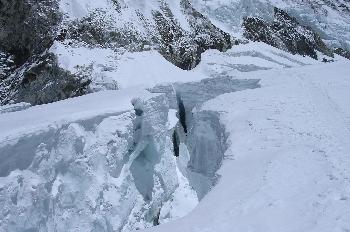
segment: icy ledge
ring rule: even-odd
[[[128,89],[120,91],[110,91],[93,94],[52,104],[33,107],[18,112],[4,113],[0,115],[0,126],[5,129],[0,132],[0,224],[0,231],[129,231],[157,225],[183,216],[193,209],[217,180],[216,171],[220,167],[226,147],[226,132],[220,123],[217,112],[200,110],[200,106],[205,102],[221,94],[258,87],[258,80],[233,80],[229,78],[216,78],[193,83],[159,86],[147,91],[140,89]]]

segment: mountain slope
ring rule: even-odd
[[[88,0],[80,1],[73,0],[41,1],[18,0],[14,2],[4,1],[0,9],[1,14],[0,51],[13,57],[16,69],[1,79],[0,86],[2,104],[24,101],[34,104],[42,104],[80,95],[93,91],[89,87],[90,83],[94,81],[89,75],[88,66],[80,67],[80,73],[71,73],[58,65],[56,55],[53,50],[49,50],[55,41],[72,48],[83,47],[91,49],[102,48],[108,49],[117,56],[127,51],[134,52],[146,51],[151,49],[159,51],[168,61],[183,69],[192,69],[199,63],[201,55],[206,49],[216,49],[224,51],[231,47],[231,36],[215,26],[205,17],[193,8],[188,0],[177,2],[163,0],[159,1],[114,1],[106,0],[97,2]]]
[[[346,26],[349,22],[348,3],[338,1],[335,5],[317,4],[313,2],[285,1],[197,1],[182,0],[178,1],[163,0],[141,1],[119,1],[105,0],[96,2],[88,0],[81,1],[71,0],[41,1],[18,0],[16,1],[2,1],[0,23],[0,51],[4,59],[0,59],[2,72],[0,83],[1,104],[15,103],[24,101],[36,105],[73,97],[96,91],[117,88],[118,84],[110,78],[97,77],[92,73],[95,65],[103,69],[116,70],[117,66],[107,66],[94,59],[70,70],[66,70],[58,60],[59,53],[56,49],[58,45],[66,50],[82,49],[98,51],[102,48],[111,56],[120,57],[126,52],[142,52],[152,50],[158,51],[164,58],[180,68],[187,70],[192,69],[199,64],[203,52],[209,49],[224,51],[240,42],[233,37],[263,42],[295,54],[307,55],[317,59],[324,55],[332,57],[333,51],[346,57],[348,56],[348,31]],[[307,15],[314,15],[323,12],[314,22]],[[297,6],[306,11],[293,11]],[[12,59],[12,63],[5,62],[8,58]]]
[[[241,30],[241,26],[245,17],[256,17],[268,22],[274,21],[274,8],[276,7],[288,13],[291,17],[295,17],[300,24],[311,28],[323,38],[329,47],[341,47],[346,50],[350,50],[348,25],[350,21],[350,6],[348,1],[340,0],[327,1],[323,0],[252,0],[244,1],[238,0],[195,0],[194,4],[196,8],[207,13],[209,17],[222,25],[221,27],[239,36],[242,35]]]

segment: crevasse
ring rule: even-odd
[[[134,110],[77,121],[44,131],[38,131],[6,143],[0,143],[0,208],[0,231],[130,231],[158,225],[183,216],[191,211],[210,189],[218,178],[216,172],[221,164],[226,147],[225,141],[226,135],[217,112],[205,111],[199,109],[202,103],[223,93],[258,87],[258,80],[244,80],[236,81],[229,78],[219,78],[215,80],[205,80],[193,83],[158,86],[148,91],[159,94],[149,99],[135,98],[132,102]],[[169,119],[173,112],[172,127]]]

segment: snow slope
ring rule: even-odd
[[[157,84],[171,82],[183,82],[204,79],[193,74],[193,72],[187,72],[173,65],[167,61],[156,51],[147,51],[135,53],[127,52],[119,54],[111,49],[105,48],[91,48],[84,46],[75,47],[56,42],[50,50],[57,54],[59,66],[69,71],[74,74],[78,74],[83,71],[88,74],[92,81],[91,87],[94,91],[101,90],[113,90],[137,86],[151,87]]]
[[[221,178],[216,186],[200,203],[197,208],[184,218],[146,231],[198,231],[215,232],[252,231],[287,232],[306,231],[311,232],[348,231],[350,227],[350,190],[349,186],[350,172],[349,156],[350,152],[350,81],[348,74],[350,70],[349,61],[339,61],[331,64],[323,64],[277,70],[260,71],[251,73],[234,74],[239,78],[261,78],[261,88],[225,94],[205,103],[201,110],[211,110],[220,112],[221,120],[229,134],[228,142],[229,146],[222,167],[219,171]]]
[[[272,47],[263,43],[252,43],[236,46],[224,53],[214,50],[208,50],[202,56],[202,62],[193,70],[189,71],[185,71],[175,66],[168,62],[156,51],[147,51],[135,53],[127,52],[119,54],[111,49],[105,48],[91,48],[84,46],[71,46],[56,41],[50,50],[57,55],[59,66],[69,71],[74,74],[78,74],[83,71],[89,74],[92,81],[92,88],[96,90],[111,90],[128,88],[137,86],[152,87],[158,84],[176,82],[185,82],[198,81],[210,77],[214,77],[221,75],[230,70],[234,70],[238,73],[255,71],[263,69],[280,68],[292,67],[301,65],[319,63],[309,57],[295,56],[288,53]]]

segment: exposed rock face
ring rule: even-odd
[[[74,77],[66,71],[58,68],[53,54],[47,54],[46,50],[52,45],[62,18],[57,1],[44,1],[22,0],[11,1],[1,0],[0,5],[0,48],[8,54],[8,57],[12,57],[13,62],[12,66],[7,68],[8,71],[0,78],[0,103],[4,104],[25,101],[32,104],[40,104],[47,103],[79,95],[84,93],[86,83],[80,83],[79,78]]]
[[[29,63],[19,68],[11,75],[0,83],[0,91],[2,99],[1,100],[3,104],[18,102],[26,102],[33,105],[50,103],[52,102],[82,95],[88,92],[88,86],[90,82],[87,77],[79,77],[71,74],[58,66],[55,55],[50,52],[39,57],[35,63]]]
[[[233,0],[217,1],[193,0],[194,6],[210,18],[220,22],[223,27],[239,37],[241,34],[243,19],[252,17],[262,19],[270,24],[273,24],[274,18],[274,8],[278,8],[283,10],[296,19],[301,25],[309,27],[321,37],[328,47],[335,48],[340,47],[347,50],[350,50],[350,45],[349,41],[350,33],[348,25],[350,24],[350,4],[348,0],[316,0],[277,0],[279,1],[272,0],[268,1],[264,0]]]
[[[63,29],[59,37],[61,40],[70,39],[83,42],[92,45],[100,45],[106,47],[120,48],[122,47],[130,51],[142,51],[147,49],[151,46],[158,50],[168,61],[181,68],[187,70],[194,68],[199,63],[201,53],[208,49],[216,49],[223,51],[231,47],[231,39],[230,35],[224,32],[212,24],[210,20],[194,9],[188,0],[181,0],[178,7],[181,7],[181,13],[186,20],[187,28],[180,24],[178,18],[176,18],[174,11],[166,0],[161,0],[157,3],[160,7],[149,12],[142,12],[137,8],[135,18],[142,25],[136,25],[131,22],[126,22],[122,25],[116,25],[112,20],[114,16],[109,17],[107,12],[100,10],[93,12],[87,16],[69,23],[67,29]],[[114,1],[115,11],[116,19],[126,17],[122,15],[127,11],[130,10],[130,6]]]
[[[317,60],[317,55],[316,51],[322,52],[324,55],[333,56],[332,51],[327,47],[318,34],[311,30],[313,29],[301,25],[295,18],[291,17],[285,12],[275,7],[274,12],[274,19],[272,23],[267,22],[262,19],[251,17],[245,18],[243,23],[244,33],[245,37],[251,40],[256,41],[264,42],[278,48],[284,49],[294,54],[307,55]]]
[[[13,59],[14,57],[9,54],[10,53],[2,52],[0,50],[0,81],[4,79],[14,70],[15,66]]]
[[[34,55],[40,54],[51,46],[55,33],[56,27],[60,24],[61,14],[59,11],[58,3],[54,1],[16,0],[0,0],[0,49],[1,49],[13,55],[16,65],[21,65]]]
[[[43,58],[43,61],[27,70],[25,72],[17,93],[17,101],[31,103],[32,105],[49,103],[73,97],[80,96],[88,92],[88,86],[90,82],[88,78],[84,79],[80,77],[72,75],[67,71],[59,67],[58,67],[54,54],[49,54]]]
[[[165,5],[164,12],[155,12],[154,16],[158,31],[160,35],[161,42],[160,51],[166,59],[173,63],[180,68],[188,70],[193,68],[200,62],[202,53],[209,49],[217,49],[220,51],[224,51],[232,47],[230,35],[224,32],[211,23],[211,21],[196,10],[192,6],[188,0],[181,0],[181,5],[191,27],[191,31],[186,31],[179,26],[176,22],[176,19],[169,9]]]
[[[344,57],[348,59],[350,59],[350,51],[344,50],[346,49],[338,48],[334,50],[334,54],[335,53]]]

